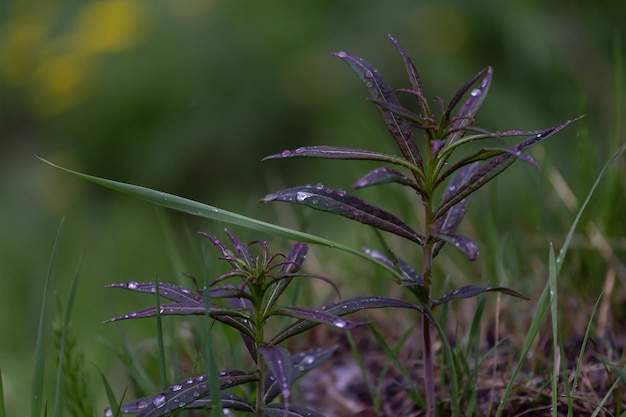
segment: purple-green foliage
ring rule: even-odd
[[[251,412],[261,412],[267,415],[282,415],[287,409],[290,416],[315,416],[319,414],[290,402],[292,383],[330,357],[336,348],[311,349],[293,354],[279,344],[285,340],[322,324],[343,330],[354,328],[360,324],[340,317],[363,309],[396,307],[420,310],[417,305],[381,297],[357,297],[322,306],[316,309],[278,305],[281,296],[295,278],[310,277],[323,280],[336,288],[330,279],[301,271],[308,249],[305,243],[295,243],[287,254],[270,254],[267,242],[259,240],[246,245],[227,230],[233,249],[225,245],[215,236],[202,233],[218,250],[220,259],[230,264],[231,270],[215,278],[207,289],[197,287],[193,290],[168,283],[141,283],[133,281],[108,285],[111,287],[155,295],[171,301],[112,318],[108,322],[171,315],[206,315],[206,297],[210,299],[208,314],[212,319],[238,331],[256,367],[251,370],[224,370],[217,376],[221,392],[243,384],[256,384],[257,395],[256,402],[224,391],[220,395],[222,408]],[[197,375],[178,382],[165,391],[149,397],[140,398],[124,404],[120,408],[121,414],[135,414],[139,417],[154,417],[168,414],[177,410],[200,408],[210,408],[214,405],[210,390],[209,375]],[[296,320],[280,331],[270,340],[266,340],[263,330],[268,319],[274,316],[286,316]],[[234,279],[240,279],[238,284],[227,283]],[[109,409],[106,415],[113,415]],[[282,395],[282,401],[276,400]]]
[[[402,105],[391,87],[374,67],[361,58],[342,51],[332,54],[345,61],[354,70],[366,87],[399,151],[399,155],[364,149],[330,146],[309,146],[280,152],[264,159],[278,159],[302,157],[376,161],[394,165],[409,172],[405,174],[387,166],[374,169],[357,180],[352,187],[356,190],[364,187],[394,183],[411,188],[419,199],[415,209],[424,209],[424,223],[420,231],[391,213],[356,197],[341,189],[337,190],[318,184],[293,187],[268,194],[262,201],[282,201],[304,205],[354,220],[411,241],[422,248],[422,274],[398,257],[384,244],[385,252],[367,249],[366,253],[401,273],[404,278],[399,281],[415,295],[422,307],[422,331],[426,404],[426,416],[436,415],[436,406],[431,323],[436,323],[432,308],[454,299],[473,297],[486,292],[498,292],[521,298],[527,298],[510,288],[467,285],[436,298],[431,295],[433,261],[445,244],[450,243],[473,261],[479,256],[478,247],[470,237],[458,234],[456,230],[466,213],[471,196],[510,166],[518,158],[538,168],[537,161],[523,151],[558,132],[579,119],[569,120],[555,127],[534,131],[511,130],[499,132],[492,132],[474,125],[475,118],[487,95],[493,75],[492,67],[484,68],[461,87],[446,106],[439,96],[435,101],[440,107],[438,116],[432,111],[423,91],[422,82],[410,57],[394,38],[389,37],[402,57],[412,87],[398,90],[413,97],[417,102],[415,111]],[[528,136],[512,147],[484,147],[451,159],[456,150],[486,139],[502,138],[512,136]],[[439,202],[435,202],[437,191],[447,183]],[[459,404],[453,397],[452,402],[455,416],[459,413]],[[416,132],[423,132],[423,140],[416,140]],[[454,114],[464,96],[468,97]]]

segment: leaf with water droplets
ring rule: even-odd
[[[366,202],[341,190],[336,190],[319,185],[315,187],[311,186],[299,186],[275,192],[260,200],[264,202],[275,201],[281,201],[302,204],[318,210],[326,211],[373,226],[377,228],[403,237],[419,244],[423,244],[423,237],[418,234],[405,223],[392,214]]]
[[[248,268],[252,270],[255,268],[255,261],[247,245],[243,243],[233,234],[226,228],[225,231],[231,240],[233,244],[237,258],[245,262]]]
[[[400,300],[389,298],[371,296],[373,297],[356,297],[325,305],[318,309],[316,313],[326,313],[330,315],[329,319],[333,317],[347,315],[364,309],[377,308],[406,308],[421,311],[419,306]],[[336,323],[320,321],[310,317],[290,315],[301,319],[293,323],[284,330],[277,334],[271,341],[275,345],[291,337],[304,332],[320,324],[329,324],[337,327]],[[358,324],[350,323],[351,328]]]
[[[202,302],[203,298],[201,295],[193,293],[189,289],[163,282],[159,282],[159,295],[170,300],[178,302]],[[139,283],[133,280],[126,283],[115,283],[105,286],[108,288],[122,288],[132,291],[155,294],[157,290],[157,286],[155,282]]]
[[[336,350],[338,346],[334,346],[330,348],[313,349],[298,353],[291,356],[291,361],[293,369],[293,381],[297,380],[311,370],[318,366],[323,362],[330,358]],[[282,391],[276,382],[275,378],[271,378],[268,376],[265,381],[266,393],[265,391],[264,398],[265,402],[268,403],[275,399]]]
[[[487,67],[481,71],[462,87],[457,92],[450,102],[446,110],[445,117],[446,121],[451,121],[451,125],[449,129],[452,133],[446,140],[446,144],[452,144],[465,134],[465,128],[472,123],[485,98],[492,79],[493,71],[491,67]],[[454,118],[450,120],[450,114],[452,110],[469,89],[484,73],[485,75],[478,87],[474,88],[470,93],[470,97],[466,101],[460,109]]]
[[[272,403],[266,407],[261,410],[264,416],[269,417],[325,417],[324,415],[315,411],[309,409],[303,406],[295,404],[288,404],[285,408],[285,405],[281,403]]]
[[[370,186],[391,183],[396,183],[408,186],[420,192],[423,191],[416,182],[407,177],[396,170],[386,167],[380,167],[368,173],[359,179],[352,186],[353,189],[358,189]]]
[[[372,98],[393,104],[400,104],[392,89],[379,73],[377,69],[361,58],[354,56],[342,51],[333,54],[346,62],[357,74],[364,83],[368,89]],[[412,164],[416,166],[421,166],[422,159],[420,154],[409,123],[383,107],[377,106],[389,131],[393,137],[403,156]]]
[[[453,299],[466,298],[470,298],[486,292],[499,292],[511,296],[526,300],[530,299],[514,290],[504,287],[493,287],[485,286],[487,287],[472,285],[468,285],[453,291],[445,295],[439,299],[433,300],[433,306],[443,304]]]
[[[298,272],[301,268],[306,258],[308,251],[308,247],[305,243],[297,242],[290,249],[285,258],[285,260],[281,266],[277,275],[279,277],[284,277]]]
[[[293,367],[291,355],[289,351],[281,346],[273,345],[264,345],[259,347],[258,348],[258,352],[262,355],[274,378],[273,381],[275,381],[279,388],[285,402],[286,403],[289,401],[291,394],[290,388],[293,381]]]
[[[321,145],[317,146],[300,147],[292,151],[286,151],[265,157],[263,160],[284,158],[297,157],[308,157],[332,159],[351,160],[364,160],[381,161],[403,166],[415,171],[417,168],[414,164],[398,156],[369,150],[356,148]]]
[[[438,219],[452,207],[463,199],[477,190],[493,179],[511,165],[517,158],[511,153],[502,153],[480,167],[455,194],[444,200],[435,212],[434,219]],[[557,133],[574,122],[578,121],[582,117],[578,117],[556,126],[542,131],[519,143],[511,149],[515,152],[520,152],[536,144]]]
[[[270,315],[278,315],[287,316],[313,323],[312,327],[318,324],[323,324],[344,330],[348,330],[357,327],[360,323],[351,322],[339,317],[332,312],[321,310],[316,310],[299,307],[282,307],[271,311]],[[273,338],[272,343],[275,344],[280,343]]]
[[[476,259],[478,255],[478,248],[475,242],[468,237],[460,235],[453,234],[449,234],[433,233],[432,236],[437,238],[445,242],[450,243],[466,255],[468,259],[472,261]]]

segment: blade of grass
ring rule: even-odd
[[[58,252],[65,221],[64,216],[60,222],[58,228],[47,273],[45,278],[42,297],[41,308],[37,334],[37,338],[35,350],[35,361],[34,366],[31,399],[31,417],[40,417],[42,410],[43,393],[45,358],[44,355],[45,348],[44,335],[44,325],[46,313],[46,303],[48,296],[48,287],[51,280],[54,265]]]
[[[128,387],[125,388],[123,392],[119,402],[117,400],[114,393],[112,388],[105,376],[103,372],[99,370],[100,374],[105,390],[107,397],[108,402],[110,407],[105,414],[106,417],[121,417],[121,406],[127,393]]]
[[[157,338],[159,353],[159,359],[162,383],[163,383],[163,389],[164,391],[168,389],[170,385],[168,379],[167,373],[167,369],[163,336],[162,318],[161,311],[161,306],[159,288],[159,280],[157,275],[155,281],[156,289],[155,293],[156,301],[155,299],[156,311],[156,326]]]
[[[549,276],[548,281],[550,297],[549,301],[551,308],[552,333],[553,341],[553,372],[551,380],[552,412],[552,416],[556,417],[558,409],[557,406],[559,389],[558,388],[558,382],[560,370],[560,354],[558,334],[559,333],[558,326],[557,284],[556,263],[553,246],[550,243],[549,260]]]
[[[504,394],[496,412],[496,417],[500,417],[504,409],[504,406],[510,394],[517,375],[521,369],[524,359],[528,353],[532,342],[536,336],[545,317],[550,303],[550,293],[551,285],[549,281],[544,288],[537,305],[537,311],[533,319],[522,349],[519,360],[507,386]],[[575,230],[585,209],[606,171],[621,155],[626,149],[626,143],[624,143],[611,157],[602,168],[579,210],[571,226],[558,256],[554,261],[550,275],[550,281],[555,280],[558,276]],[[552,245],[550,248],[550,257],[554,255]]]
[[[58,417],[62,417],[63,409],[63,399],[64,395],[63,390],[64,386],[63,381],[63,374],[65,369],[65,365],[64,361],[66,345],[70,323],[70,319],[73,308],[79,280],[79,275],[77,271],[73,280],[65,310],[62,329],[61,343],[59,349],[59,360],[57,372],[55,399],[53,416]]]
[[[3,388],[2,375],[2,371],[0,367],[0,417],[6,417],[5,406],[4,392]]]
[[[182,197],[154,190],[148,188],[101,178],[77,172],[54,164],[42,158],[36,157],[43,162],[53,167],[82,179],[119,192],[130,195],[141,200],[177,211],[250,229],[269,234],[307,243],[319,245],[340,250],[357,256],[375,264],[387,270],[398,280],[402,280],[402,275],[394,269],[358,250],[318,236],[279,226],[271,223],[265,222],[221,209]]]

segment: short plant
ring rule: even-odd
[[[281,201],[299,204],[345,217],[404,238],[421,248],[421,274],[386,248],[384,252],[368,251],[371,256],[396,269],[403,276],[398,281],[416,296],[423,309],[421,333],[423,342],[424,376],[427,415],[434,415],[436,407],[433,350],[432,323],[437,324],[432,313],[433,308],[453,299],[473,297],[482,293],[495,291],[518,297],[526,298],[509,288],[468,285],[435,299],[431,292],[433,278],[433,261],[443,246],[448,242],[461,251],[472,261],[478,257],[477,245],[468,237],[456,233],[457,227],[465,215],[471,195],[519,159],[538,167],[537,162],[523,151],[558,132],[576,120],[571,120],[549,129],[534,131],[511,130],[499,132],[490,132],[472,123],[488,92],[493,72],[491,66],[482,70],[461,87],[446,106],[439,97],[435,101],[440,107],[439,117],[432,111],[423,91],[422,83],[409,56],[396,40],[390,37],[404,61],[412,88],[399,90],[417,99],[417,113],[403,106],[392,89],[375,68],[361,58],[342,52],[333,54],[343,60],[356,72],[367,88],[400,152],[400,156],[371,150],[332,146],[309,146],[280,152],[265,159],[305,157],[351,160],[371,160],[395,165],[407,171],[408,175],[387,166],[375,169],[357,180],[351,188],[356,189],[377,185],[393,183],[408,187],[414,191],[419,203],[415,208],[423,211],[423,222],[420,233],[395,215],[360,199],[343,190],[326,187],[321,184],[300,186],[286,189],[267,195],[262,201]],[[487,147],[452,159],[456,151],[478,141],[509,136],[531,136],[511,147]],[[453,111],[468,92],[468,98],[454,115]],[[415,130],[422,131],[425,139],[418,141],[414,135]],[[441,200],[437,201],[437,190],[444,188]]]
[[[208,315],[212,319],[238,331],[255,365],[253,370],[223,370],[217,376],[220,392],[242,384],[254,384],[254,398],[244,398],[223,391],[217,398],[210,392],[210,374],[196,375],[178,382],[165,391],[124,404],[120,408],[121,414],[135,414],[139,417],[156,417],[187,409],[201,408],[210,409],[219,401],[222,408],[252,413],[257,416],[318,416],[319,414],[291,401],[291,387],[293,382],[331,356],[335,348],[318,348],[292,354],[280,343],[321,323],[342,330],[353,328],[359,324],[340,317],[362,309],[394,307],[420,309],[415,305],[397,300],[378,297],[357,297],[322,306],[317,309],[279,305],[283,293],[297,277],[312,277],[324,280],[334,287],[333,283],[325,277],[302,272],[301,267],[306,257],[308,246],[302,243],[295,243],[286,255],[270,254],[267,242],[259,240],[245,245],[231,233],[226,231],[234,247],[230,249],[214,236],[202,233],[217,248],[221,259],[229,263],[233,269],[213,279],[208,288],[192,290],[167,283],[140,283],[133,281],[109,286],[138,292],[151,293],[172,301],[113,318],[109,321],[169,315]],[[286,316],[296,320],[270,339],[265,331],[269,319],[275,316]],[[227,283],[234,279],[240,280],[237,284]],[[106,415],[112,416],[114,412],[108,409]]]

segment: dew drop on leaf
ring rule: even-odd
[[[346,321],[342,319],[339,319],[334,322],[335,327],[340,328],[345,328],[347,326],[347,322]]]
[[[138,283],[135,281],[129,281],[127,284],[127,288],[133,290],[138,288]]]
[[[153,402],[154,407],[159,408],[163,407],[164,406],[166,402],[166,396],[161,394],[154,397]]]
[[[325,186],[321,183],[318,183],[315,188],[319,190],[322,190],[324,187]]]
[[[285,150],[281,152],[281,156],[284,157],[288,157],[292,155],[292,152],[288,150]]]
[[[178,384],[171,386],[171,390],[174,392],[178,391],[182,389],[182,385]]]
[[[475,89],[473,89],[470,94],[472,97],[476,97],[481,94],[481,90],[477,88]]]
[[[314,362],[315,358],[313,356],[307,355],[302,361],[303,364],[308,365],[312,364]]]
[[[297,148],[294,152],[297,154],[300,154],[305,152],[306,149],[302,147]]]
[[[308,198],[312,197],[313,195],[313,194],[306,192],[298,191],[296,197],[297,201],[302,202],[303,202]]]
[[[337,192],[337,193],[340,197],[344,197],[346,195],[346,191],[342,189],[339,189]]]

